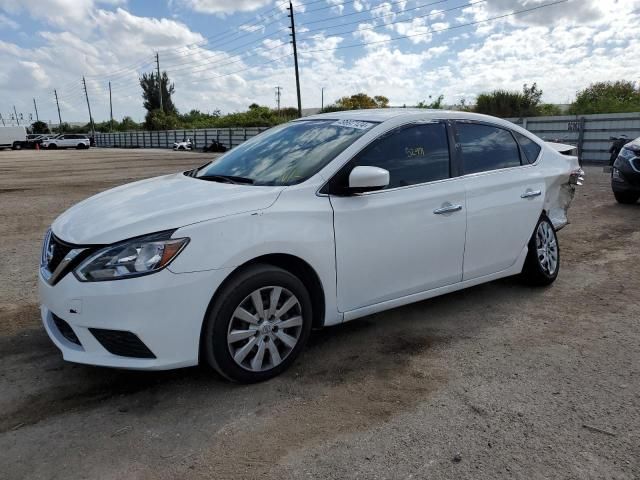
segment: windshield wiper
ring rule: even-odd
[[[255,180],[248,178],[239,176],[227,175],[212,174],[208,175],[196,176],[195,178],[226,183],[237,184],[253,184]]]

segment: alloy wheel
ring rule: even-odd
[[[303,321],[301,303],[293,293],[283,287],[275,286],[267,286],[256,290],[242,300],[235,310],[229,323],[227,335],[227,343],[229,351],[236,364],[245,369],[254,372],[266,371],[276,367],[286,359],[298,343],[302,332]]]
[[[547,275],[553,275],[557,269],[558,261],[558,246],[553,228],[548,221],[543,221],[539,223],[536,233],[536,241],[537,255],[540,266]]]

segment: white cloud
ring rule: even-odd
[[[0,15],[0,28],[9,28],[15,30],[19,29],[19,24],[10,18],[5,15],[1,14]]]
[[[227,0],[182,0],[182,4],[186,7],[191,9],[196,12],[208,14],[228,14],[239,11],[246,12],[256,10],[270,4],[272,0],[235,0],[231,1]]]

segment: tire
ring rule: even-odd
[[[55,144],[50,144],[48,147],[48,149],[56,149],[57,147],[57,145]]]
[[[85,147],[85,145],[81,143],[77,145],[76,149],[84,149]]]
[[[14,143],[12,147],[12,150],[21,150],[22,148],[22,144],[18,143]]]
[[[264,381],[274,377],[286,370],[296,359],[306,344],[312,327],[312,304],[308,291],[300,279],[283,269],[268,264],[256,264],[238,272],[221,290],[208,310],[201,338],[202,354],[209,365],[229,380],[240,383],[252,383]],[[262,303],[264,315],[260,315],[254,299]],[[270,308],[273,297],[277,297],[274,309]],[[288,308],[277,317],[278,311],[284,307]],[[233,339],[228,335],[232,332],[236,332]]]
[[[542,215],[538,221],[528,245],[528,252],[521,275],[524,280],[531,285],[540,286],[544,286],[549,285],[556,280],[560,267],[560,249],[556,233],[552,224],[546,215]],[[539,255],[539,247],[541,251]]]
[[[638,200],[640,198],[640,194],[628,192],[617,192],[613,192],[617,202],[623,204],[635,204]]]

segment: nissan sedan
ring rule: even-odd
[[[116,187],[75,205],[56,219],[44,240],[39,279],[42,318],[46,331],[66,360],[85,364],[134,369],[169,369],[206,363],[230,380],[247,383],[265,380],[285,371],[301,352],[312,329],[335,324],[507,276],[519,275],[533,285],[550,285],[560,270],[560,250],[556,231],[568,224],[567,211],[582,175],[577,158],[508,121],[477,114],[428,110],[382,109],[315,115],[272,128],[200,168]]]

